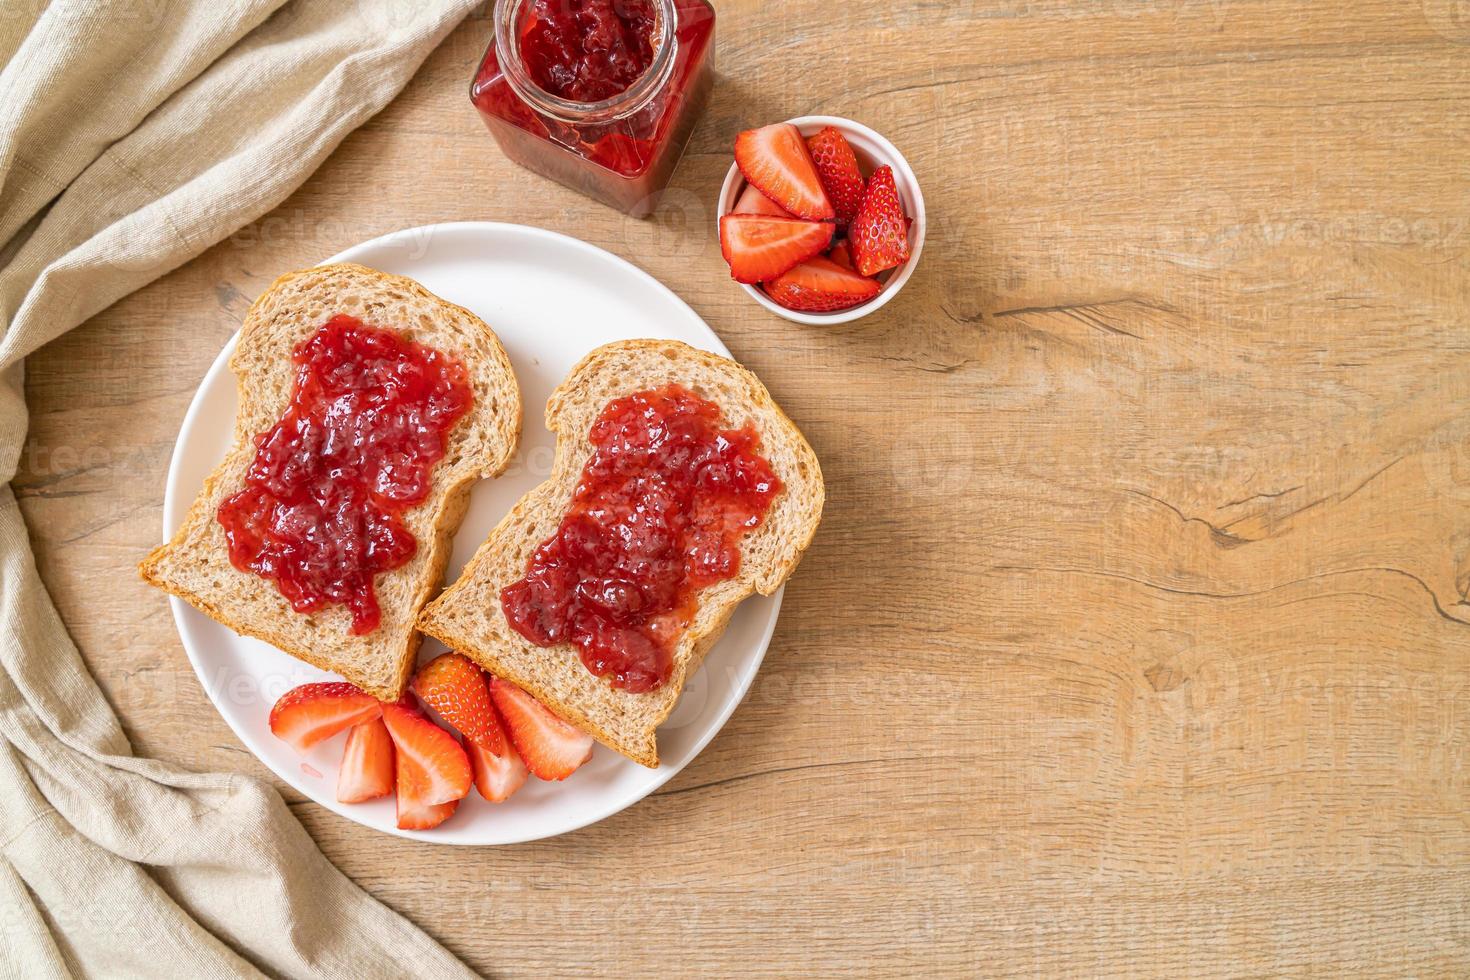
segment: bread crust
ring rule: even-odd
[[[508,358],[495,333],[470,311],[441,299],[413,280],[345,262],[281,275],[248,310],[229,366],[236,375],[238,406],[232,449],[208,477],[177,532],[138,564],[142,580],[182,599],[238,634],[260,639],[313,666],[340,675],[376,698],[391,701],[403,697],[422,638],[412,626],[417,614],[441,584],[450,551],[450,539],[464,515],[474,481],[502,473],[514,454],[522,422],[521,395]],[[407,583],[406,607],[363,638],[348,635],[349,614],[341,606],[310,614],[296,613],[267,579],[234,568],[223,550],[223,533],[215,517],[219,498],[242,485],[243,470],[254,456],[253,436],[278,420],[284,407],[279,390],[262,392],[262,380],[252,358],[290,370],[293,345],[326,321],[281,326],[279,305],[299,295],[331,312],[349,312],[376,326],[405,333],[466,360],[477,383],[476,405],[448,434],[445,446],[467,458],[442,458],[433,471],[437,487],[428,500],[404,514],[418,540],[418,552],[408,565],[375,578],[381,600],[385,584]],[[374,308],[433,312],[432,326],[395,324],[390,313],[373,322]],[[349,293],[361,309],[338,309],[332,302]],[[493,405],[480,405],[488,386]],[[208,583],[197,573],[208,565]]]
[[[803,436],[752,373],[731,360],[674,341],[637,340],[605,345],[588,354],[553,393],[546,407],[546,424],[558,437],[552,476],[520,499],[495,528],[455,582],[419,613],[418,628],[535,696],[554,713],[621,754],[650,768],[658,766],[656,731],[674,709],[685,684],[723,632],[738,604],[753,593],[772,594],[790,577],[816,532],[826,494],[818,460]],[[686,384],[720,404],[728,425],[754,421],[761,435],[763,452],[784,482],[765,523],[742,540],[742,567],[738,576],[701,591],[699,612],[676,646],[672,674],[664,686],[646,694],[623,692],[586,670],[575,647],[565,644],[542,648],[530,644],[507,624],[498,597],[499,589],[524,573],[524,556],[548,536],[543,531],[559,523],[590,449],[585,429],[610,399],[673,380]]]

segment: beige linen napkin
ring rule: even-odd
[[[0,849],[0,964],[9,976],[254,976],[464,976],[468,972],[432,939],[361,891],[328,863],[271,787],[240,775],[191,773],[134,755],[40,583],[10,484],[26,431],[22,357],[272,208],[303,181],[348,132],[384,106],[475,0],[0,0],[0,394]]]

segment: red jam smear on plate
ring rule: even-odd
[[[374,587],[375,575],[404,566],[416,554],[417,542],[402,515],[431,494],[431,470],[444,454],[447,434],[474,404],[467,368],[454,357],[339,314],[294,348],[295,379],[289,406],[278,423],[255,437],[256,455],[241,490],[224,500],[217,511],[235,567],[271,579],[296,611],[309,614],[331,605],[345,605],[352,615],[351,634],[369,634],[380,625],[381,615]]]
[[[525,577],[501,590],[501,601],[508,622],[531,642],[543,647],[566,642],[578,646],[584,666],[596,676],[610,676],[613,686],[636,693],[657,689],[669,678],[675,645],[698,609],[697,591],[739,574],[741,537],[761,524],[782,484],[760,451],[760,439],[753,425],[724,429],[720,407],[675,383],[610,401],[589,430],[594,450],[584,467],[570,507],[558,530],[530,558]]]
[[[588,103],[606,100],[627,90],[653,63],[657,14],[653,0],[534,0],[520,40],[521,57],[536,84],[546,92],[571,101]]]

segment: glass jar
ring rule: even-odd
[[[536,0],[498,0],[494,14],[495,34],[471,86],[471,99],[506,156],[520,165],[636,217],[649,215],[673,173],[713,85],[715,12],[707,0],[653,0],[657,19],[651,63],[624,91],[598,102],[578,102],[556,96],[537,85],[521,53],[521,41],[535,24]],[[554,3],[579,3],[585,0],[550,0]]]

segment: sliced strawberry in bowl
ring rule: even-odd
[[[300,752],[304,753],[318,743],[358,724],[377,718],[381,713],[381,703],[348,682],[322,682],[301,685],[284,694],[273,706],[268,719],[271,732]]]
[[[419,669],[412,682],[414,692],[467,740],[499,753],[505,748],[506,741],[491,699],[485,676],[479,667],[461,654],[450,652],[441,655]]]
[[[472,768],[474,786],[481,796],[488,801],[498,803],[504,801],[524,785],[528,777],[528,769],[513,745],[507,741],[502,750],[497,753],[467,740],[465,746]]]
[[[855,152],[839,129],[833,126],[826,126],[807,140],[808,149],[818,173],[822,185],[833,207],[838,228],[845,228],[856,214],[864,197],[865,183]]]
[[[472,771],[466,751],[453,736],[415,708],[400,703],[383,705],[383,718],[396,750],[397,793],[414,804],[438,805],[461,799],[468,793],[472,782]]]
[[[809,175],[791,144],[793,126],[803,143],[833,215],[834,236],[823,257],[866,278],[881,278],[877,293],[864,303],[854,298],[874,291],[873,285],[844,281],[834,296],[793,291],[790,282],[776,289],[787,301],[779,303],[772,295],[771,284],[817,256],[810,256],[773,276],[767,267],[751,263],[731,275],[754,300],[770,312],[797,323],[824,325],[849,322],[872,314],[893,300],[913,275],[924,245],[927,221],[923,195],[915,175],[902,154],[885,136],[854,120],[814,114],[740,134],[741,156],[730,164],[716,202],[717,215],[773,218],[765,201],[808,221],[818,210],[804,212],[778,189],[784,181],[761,176],[761,165],[781,177],[797,176],[784,184],[803,188]],[[895,231],[892,212],[878,205],[894,203],[902,235]],[[722,227],[722,249],[730,255],[730,229]],[[878,173],[876,192],[862,175]],[[813,281],[817,271],[805,269],[798,279]],[[865,220],[859,220],[868,199],[872,210]],[[770,159],[784,158],[785,166],[770,165]]]
[[[754,185],[747,185],[736,203],[732,213],[745,214],[762,214],[783,217],[795,217],[763,194]]]
[[[766,290],[773,300],[789,309],[806,312],[821,313],[847,309],[868,301],[878,295],[882,287],[877,281],[863,276],[827,258],[814,257],[766,284]]]
[[[826,256],[833,262],[849,270],[854,270],[848,240],[844,239],[837,242]]]
[[[529,771],[542,780],[563,780],[592,757],[593,739],[573,726],[555,716],[536,699],[516,686],[495,677],[491,682],[491,695],[506,724],[510,738]]]
[[[735,161],[746,180],[779,206],[793,215],[810,220],[827,221],[834,218],[835,212],[824,188],[805,141],[796,126],[790,123],[779,123],[740,133],[735,140]]]
[[[891,166],[884,166],[875,171],[870,179],[862,204],[849,229],[849,241],[856,271],[868,277],[897,266],[909,259],[908,220],[898,195]]]
[[[728,214],[720,218],[720,237],[722,254],[730,267],[732,278],[743,283],[756,283],[779,276],[801,262],[824,251],[832,239],[833,224],[768,215]]]
[[[357,724],[350,729],[339,773],[336,793],[338,801],[344,803],[358,803],[388,795],[394,790],[395,769],[393,742],[381,717]]]

